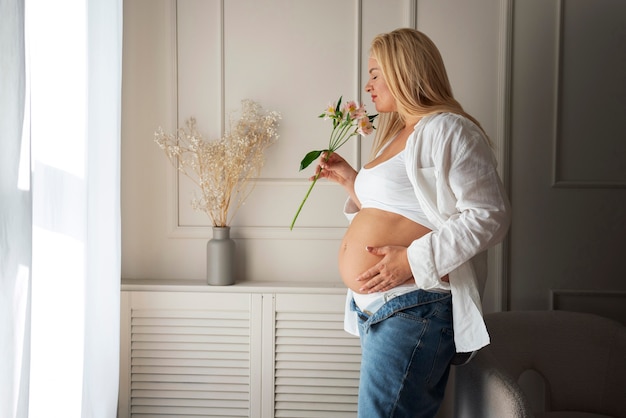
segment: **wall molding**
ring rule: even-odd
[[[287,226],[265,226],[246,225],[238,227],[234,225],[230,236],[237,239],[273,239],[306,240],[316,239],[341,240],[346,228],[342,227],[323,226],[317,227],[299,227],[291,232]],[[212,227],[208,218],[206,225],[186,226],[181,223],[181,201],[188,200],[181,195],[181,183],[185,177],[174,167],[168,167],[168,204],[167,217],[170,223],[168,238],[185,239],[206,239],[212,237]],[[226,36],[226,21],[224,0],[214,0],[219,2],[220,18],[220,42],[220,84],[221,88],[219,101],[221,126],[219,131],[222,136],[225,132],[227,123],[226,100],[227,95],[225,74],[226,50],[225,40]],[[172,71],[174,77],[173,84],[175,91],[173,92],[175,113],[172,117],[174,121],[173,125],[178,129],[182,123],[179,107],[179,89],[178,4],[178,0],[171,0],[172,16],[171,23],[175,29],[172,41],[172,46],[175,58]],[[354,68],[354,80],[358,94],[356,99],[362,101],[362,81],[363,31],[363,0],[354,0],[354,8],[356,20],[355,46],[356,64]],[[308,179],[302,178],[273,178],[259,177],[256,181],[257,185],[269,185],[278,187],[287,186],[299,186],[305,190],[310,183]],[[361,141],[354,141],[355,166],[361,166]],[[414,8],[411,15],[414,22],[417,6],[417,0],[411,0],[408,6]],[[315,185],[316,188],[337,187],[332,184],[322,182]]]
[[[498,95],[498,110],[495,142],[497,159],[500,163],[500,169],[503,182],[507,191],[511,191],[511,181],[510,177],[511,157],[510,147],[511,137],[511,119],[512,115],[511,102],[512,76],[511,78],[512,58],[513,26],[513,0],[500,0],[499,30]],[[496,275],[495,280],[495,311],[507,310],[509,306],[509,291],[510,287],[509,266],[510,250],[508,234],[506,239],[499,245],[493,248]]]
[[[626,295],[626,291],[610,290],[590,290],[568,289],[551,289],[549,310],[563,310],[590,313],[611,318],[621,322],[626,325]]]
[[[298,227],[298,229],[290,230],[288,226],[270,226],[266,227],[250,226],[233,226],[231,229],[231,238],[236,239],[254,239],[277,240],[341,240],[347,228],[331,227]],[[178,239],[211,239],[213,235],[212,226],[177,226],[169,231],[168,237]]]
[[[554,90],[553,94],[554,100],[554,117],[553,136],[552,187],[556,188],[603,189],[626,188],[626,182],[618,180],[614,181],[608,180],[604,180],[566,179],[561,176],[561,169],[559,156],[563,147],[563,136],[561,132],[561,127],[563,122],[562,91],[564,64],[564,30],[565,0],[557,0],[556,26],[555,59]]]

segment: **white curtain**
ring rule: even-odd
[[[22,147],[22,134],[25,106],[24,4],[23,0],[0,0],[0,417],[26,416],[28,404],[29,321],[31,255],[31,200],[28,147]]]
[[[0,194],[0,293],[0,417],[115,417],[117,409],[119,354],[120,241],[120,152],[122,21],[122,0],[0,0]]]

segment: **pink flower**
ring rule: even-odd
[[[354,116],[356,119],[367,118],[368,116],[365,109],[365,107],[362,103],[356,110],[354,114]]]
[[[345,114],[349,115],[350,119],[356,119],[355,116],[354,116],[359,106],[358,105],[355,101],[350,101],[345,104],[343,109],[342,109]]]
[[[348,101],[344,106],[342,110],[346,115],[346,120],[357,120],[367,115],[366,113],[364,105],[360,105],[355,101]]]
[[[357,132],[361,135],[370,135],[373,131],[374,128],[372,123],[368,117],[367,116],[363,116],[358,119],[358,121]]]

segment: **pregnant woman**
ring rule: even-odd
[[[486,250],[503,239],[510,223],[509,204],[499,177],[489,140],[477,121],[465,112],[454,98],[440,53],[431,40],[421,32],[410,29],[399,29],[379,36],[372,41],[369,63],[369,79],[365,87],[380,115],[372,159],[357,172],[338,154],[322,155],[317,170],[322,177],[341,184],[349,194],[344,211],[351,222],[339,250],[339,272],[348,290],[345,325],[347,331],[361,337],[362,357],[358,403],[358,418],[405,417],[434,417],[442,401],[451,363],[487,345],[489,338],[482,316],[479,292],[486,276]]]

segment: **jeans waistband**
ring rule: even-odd
[[[367,320],[369,326],[381,321],[402,310],[428,303],[448,301],[451,304],[451,294],[447,292],[433,292],[420,289],[407,293],[388,299],[379,309],[372,313],[362,311],[352,299],[350,304],[351,310],[356,312]]]

